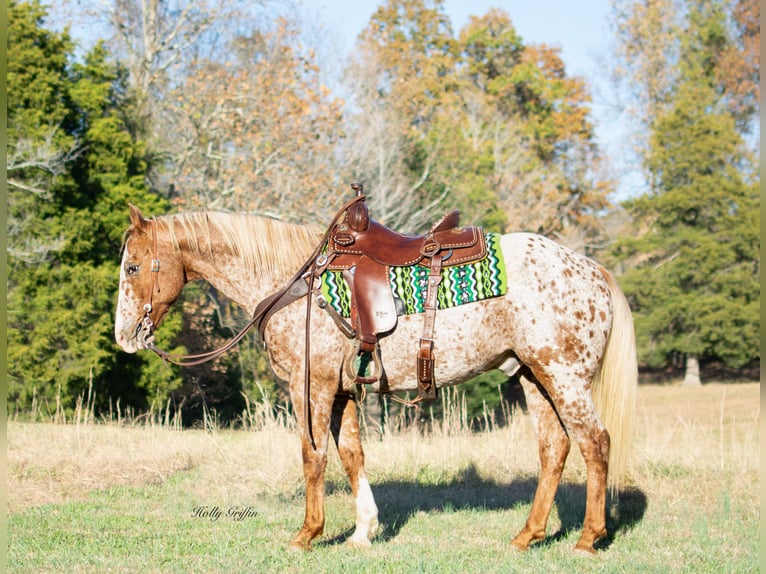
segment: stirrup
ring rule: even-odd
[[[345,361],[346,371],[346,375],[357,384],[371,384],[378,381],[382,373],[382,363],[380,357],[379,345],[376,344],[372,351],[361,351],[361,340],[356,340],[353,349]]]

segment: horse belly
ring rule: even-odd
[[[459,384],[484,372],[498,367],[510,354],[508,339],[510,328],[507,303],[503,297],[437,311],[434,332],[435,379],[438,387]],[[386,383],[389,391],[417,391],[416,368],[416,359],[423,328],[423,314],[400,316],[395,332],[380,339],[381,357],[386,375]],[[378,390],[377,383],[372,390]]]

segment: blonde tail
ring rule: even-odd
[[[633,439],[633,432],[638,375],[635,337],[632,316],[627,300],[613,276],[605,268],[601,269],[610,289],[613,305],[613,317],[611,330],[600,370],[593,379],[592,390],[593,399],[602,421],[610,435],[609,471],[608,480],[610,489],[615,489],[623,485],[627,474],[630,451]]]

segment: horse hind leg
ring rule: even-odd
[[[595,554],[594,543],[607,534],[606,523],[606,494],[610,440],[609,434],[597,415],[590,396],[579,399],[570,409],[564,407],[561,411],[561,416],[579,447],[586,465],[586,508],[582,534],[575,547],[576,551],[589,555]],[[581,416],[584,408],[585,416]]]
[[[520,379],[526,397],[529,413],[538,437],[540,468],[538,483],[530,513],[523,529],[512,541],[513,546],[522,550],[527,550],[531,543],[541,540],[545,537],[547,522],[570,448],[570,440],[548,396],[536,382],[522,375]]]
[[[574,549],[580,553],[591,555],[595,554],[594,542],[606,535],[606,492],[610,438],[596,411],[589,389],[589,379],[585,380],[564,368],[558,372],[555,379],[546,373],[536,373],[536,378],[545,389],[559,419],[568,436],[577,443],[586,466],[586,508],[582,534]]]
[[[331,428],[332,435],[336,443],[342,464],[348,476],[356,505],[356,523],[354,532],[347,542],[351,547],[369,547],[378,527],[378,510],[364,468],[364,453],[362,448],[355,396],[347,393],[340,393],[335,398],[332,411]]]

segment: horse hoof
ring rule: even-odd
[[[529,546],[516,541],[517,540],[513,540],[510,544],[511,549],[516,552],[526,552],[529,550]]]
[[[528,551],[531,546],[545,539],[545,531],[531,534],[525,529],[511,540],[511,546],[516,549],[522,551]]]
[[[311,551],[312,549],[310,541],[305,541],[297,539],[291,541],[288,548],[293,551],[300,551],[302,552]]]
[[[596,551],[592,546],[588,547],[582,546],[576,546],[574,550],[575,555],[585,558],[594,559],[597,555]]]
[[[372,546],[371,541],[365,537],[366,538],[355,538],[353,537],[348,539],[346,543],[349,548],[356,549],[367,549]]]

